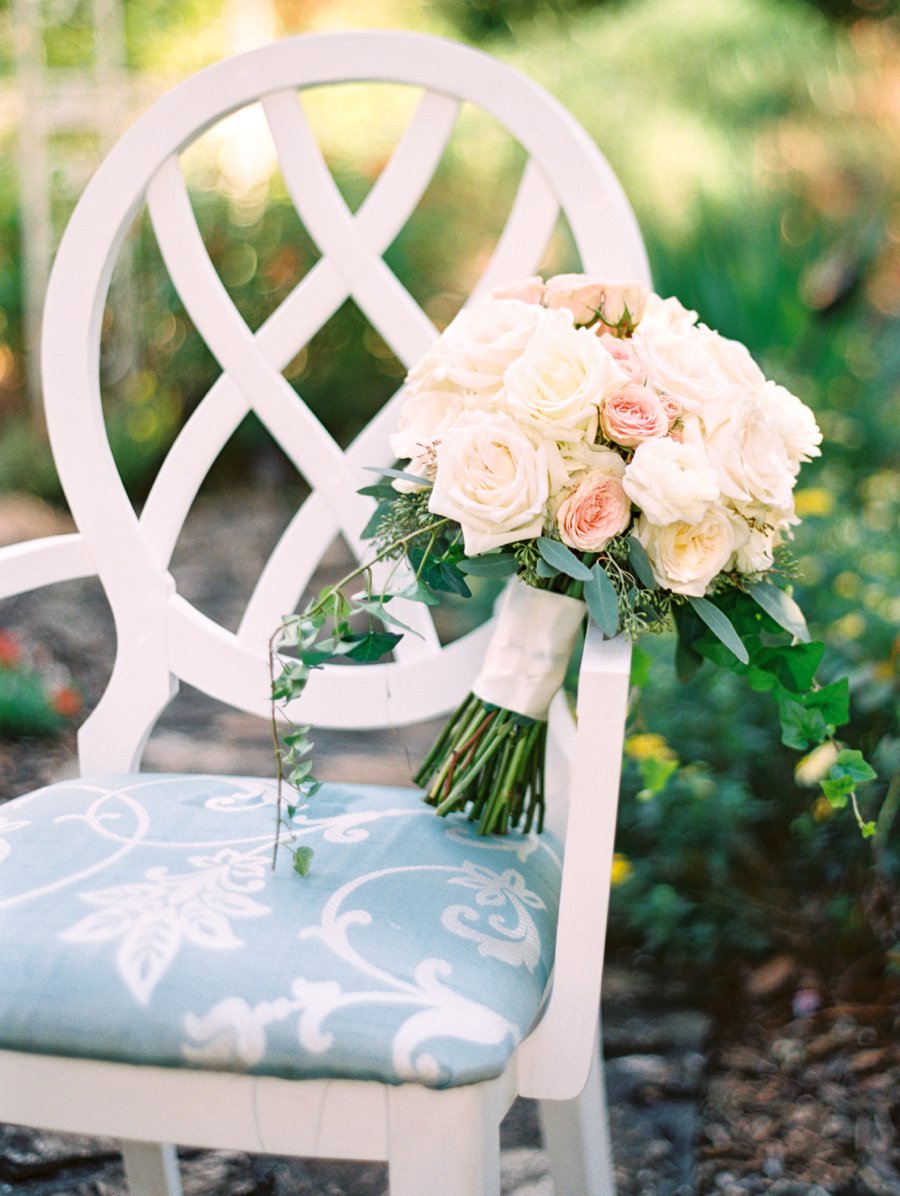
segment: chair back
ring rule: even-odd
[[[267,640],[283,613],[293,609],[334,536],[342,535],[355,555],[366,550],[359,537],[372,508],[356,491],[375,479],[364,467],[392,464],[389,439],[397,417],[396,395],[344,451],[297,394],[282,371],[346,300],[351,298],[406,368],[422,356],[439,331],[382,257],[424,196],[464,102],[485,109],[523,146],[527,160],[506,225],[471,297],[537,269],[562,211],[585,272],[649,282],[646,260],[634,216],[608,164],[577,122],[549,94],[514,70],[471,48],[422,35],[396,32],[352,32],[289,38],[205,69],[176,88],[146,112],[111,152],[87,188],[69,223],[54,266],[45,311],[42,364],[47,421],[58,468],[71,510],[111,605],[117,636],[116,664],[106,693],[81,732],[82,770],[104,772],[132,769],[179,679],[239,709],[265,715],[268,707]],[[167,270],[185,310],[222,370],[168,451],[140,515],[134,511],[116,467],[103,414],[101,386],[101,332],[112,272],[127,231],[145,204]],[[213,265],[192,207],[180,156],[204,131],[229,114],[258,102],[264,112],[288,194],[321,258],[255,332],[243,320]],[[225,629],[179,594],[170,570],[173,549],[199,489],[222,447],[252,411],[309,485],[310,493],[268,557],[236,632]],[[485,627],[442,648],[425,607],[409,603],[403,616],[419,634],[405,636],[390,663],[321,670],[299,704],[298,717],[321,726],[362,728],[409,723],[444,713],[464,695],[484,651]],[[298,91],[351,80],[402,83],[422,92],[415,113],[387,165],[356,212],[345,203],[308,123]]]

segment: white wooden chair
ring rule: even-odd
[[[154,105],[113,150],[86,190],[59,249],[46,303],[43,361],[46,410],[54,455],[79,532],[11,547],[0,554],[0,597],[78,576],[100,575],[116,622],[117,656],[109,687],[79,734],[80,775],[3,806],[0,900],[0,1120],[121,1140],[132,1193],[156,1196],[181,1190],[171,1143],[308,1156],[388,1160],[392,1196],[499,1194],[498,1125],[517,1094],[538,1098],[558,1194],[592,1196],[613,1191],[597,1040],[602,960],[630,651],[590,631],[580,676],[577,732],[562,702],[554,710],[554,803],[565,845],[561,880],[554,837],[476,841],[460,822],[437,820],[412,791],[329,786],[307,807],[300,833],[316,843],[315,869],[308,880],[269,870],[273,788],[266,780],[139,774],[143,745],[181,680],[243,711],[267,714],[266,641],[282,612],[293,607],[336,533],[357,550],[370,505],[355,492],[370,479],[363,466],[391,463],[392,404],[343,453],[279,372],[349,295],[407,366],[420,357],[437,331],[381,258],[429,183],[463,100],[487,109],[522,145],[529,156],[511,215],[476,293],[535,270],[562,209],[586,271],[649,281],[642,245],[631,211],[602,154],[555,100],[521,75],[477,51],[420,34],[355,32],[288,39],[204,70]],[[130,221],[145,201],[170,276],[222,372],[172,446],[139,518],[125,496],[104,431],[98,370],[101,320],[113,263]],[[242,321],[212,267],[194,219],[178,155],[219,117],[261,100],[291,198],[321,252],[321,260],[254,335]],[[208,468],[240,421],[252,408],[313,489],[271,554],[235,635],[214,623],[179,595],[168,567],[179,531]],[[317,673],[296,713],[324,727],[394,727],[447,712],[464,694],[484,647],[484,627],[443,649],[417,606],[409,612],[423,638],[405,637],[393,662]],[[344,204],[305,120],[297,90],[348,80],[394,81],[422,89],[422,99],[394,155],[355,216]],[[394,949],[420,941],[425,953],[402,977],[367,956],[366,930],[379,920]],[[406,886],[380,903],[388,874]],[[395,932],[398,909],[417,923]]]

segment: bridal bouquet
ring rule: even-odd
[[[810,641],[801,610],[775,579],[791,575],[783,546],[796,522],[792,493],[802,463],[820,454],[821,435],[811,410],[785,388],[765,377],[744,346],[708,328],[674,298],[663,299],[637,284],[612,283],[585,275],[559,275],[545,282],[537,276],[502,288],[460,313],[410,374],[391,447],[401,468],[377,470],[383,480],[361,491],[378,501],[364,537],[372,541],[372,557],[283,623],[272,642],[273,703],[287,703],[301,691],[314,667],[338,655],[372,661],[391,651],[405,630],[388,605],[396,596],[434,604],[440,591],[469,595],[468,577],[507,578],[492,639],[471,693],[448,722],[415,778],[439,814],[463,810],[483,834],[542,826],[545,723],[587,613],[607,636],[677,629],[679,673],[686,676],[705,659],[746,674],[752,687],[773,692],[786,744],[804,750],[829,741],[835,748],[823,790],[837,806],[851,803],[864,835],[874,830],[859,814],[855,786],[875,775],[860,753],[834,744],[835,730],[849,719],[847,680],[819,686],[814,679],[824,647]],[[276,751],[278,776],[305,798],[316,791],[308,728],[293,728]],[[372,567],[388,560],[396,564],[387,582],[374,587]],[[348,597],[344,588],[360,577],[365,589]],[[362,613],[363,630],[350,618]]]

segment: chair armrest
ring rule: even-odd
[[[0,599],[9,598],[51,584],[96,575],[95,565],[81,533],[71,533],[27,541],[0,548]]]
[[[579,1093],[587,1080],[597,1031],[612,859],[630,672],[631,644],[622,637],[606,642],[596,625],[589,624],[579,678],[578,711],[556,949],[553,989],[542,1020],[520,1051],[520,1093],[546,1099],[569,1099]]]

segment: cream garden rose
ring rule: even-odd
[[[710,503],[716,501],[720,494],[716,472],[702,448],[696,445],[680,443],[668,436],[640,443],[626,469],[623,484],[626,494],[642,511],[648,522],[657,525],[665,525],[680,521],[691,523],[702,519]]]
[[[525,350],[504,374],[504,401],[511,415],[519,422],[542,436],[559,442],[582,441],[592,442],[596,436],[600,407],[608,394],[623,382],[623,376],[615,362],[588,330],[574,328],[571,313],[565,310],[545,312],[546,320],[537,327]]]
[[[701,424],[687,421],[684,435],[686,441],[702,442],[708,459],[714,462],[720,489],[723,495],[737,503],[754,503],[766,507],[781,508],[790,505],[795,471],[778,428],[769,418],[754,394],[743,394],[730,404],[727,416],[705,437]]]
[[[645,549],[657,582],[666,589],[687,596],[702,597],[713,578],[725,568],[735,549],[735,527],[723,506],[711,505],[698,522],[678,521],[661,526],[654,525],[644,515],[638,519],[634,533]]]
[[[538,325],[550,317],[540,306],[513,299],[489,299],[459,313],[407,378],[406,389],[410,394],[451,388],[464,395],[468,407],[488,406],[502,388],[504,372],[510,364],[518,359],[531,340]]]
[[[433,513],[457,520],[463,529],[465,555],[473,556],[521,539],[533,538],[542,534],[549,489],[549,481],[546,446],[536,443],[506,414],[469,413],[445,434],[436,448],[436,473],[428,509]]]
[[[799,398],[782,386],[767,380],[757,395],[757,400],[769,423],[777,429],[795,473],[799,471],[800,464],[821,455],[822,434],[818,426],[813,413]]]
[[[725,417],[732,403],[744,392],[758,390],[765,378],[744,347],[702,326],[676,330],[663,323],[644,321],[633,338],[636,353],[646,372],[649,384],[672,399],[684,411],[698,415],[710,430]]]
[[[397,431],[390,437],[391,450],[399,460],[409,460],[410,464],[405,471],[426,477],[434,455],[434,445],[446,431],[454,425],[465,409],[462,397],[455,390],[423,390],[410,396],[401,410]],[[404,489],[400,479],[396,479],[396,489]]]

